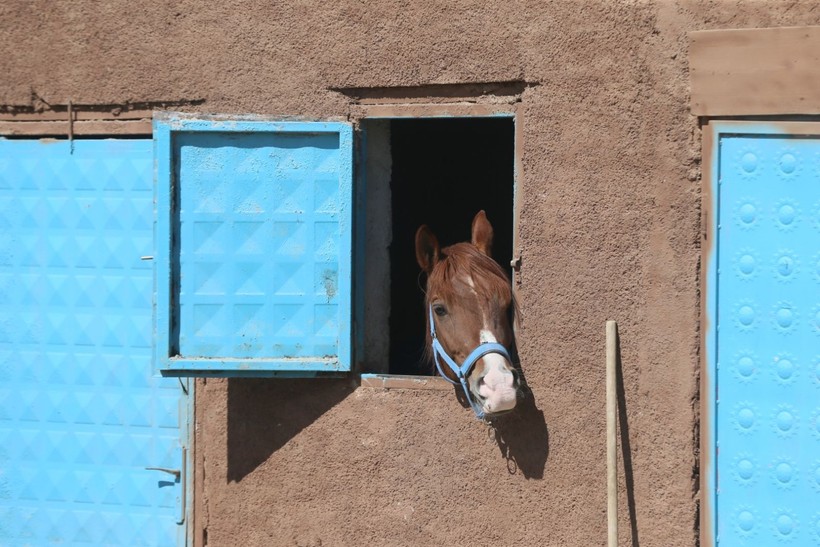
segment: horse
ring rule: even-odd
[[[456,386],[461,385],[468,402],[479,419],[491,418],[514,409],[520,395],[521,383],[509,349],[515,344],[511,318],[517,313],[508,275],[491,256],[493,229],[483,209],[474,216],[471,228],[471,241],[458,243],[441,249],[435,235],[427,225],[419,226],[415,236],[415,250],[417,262],[426,275],[425,308],[427,319],[427,336],[426,355],[435,365],[440,375]]]

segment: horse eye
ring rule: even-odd
[[[447,315],[447,311],[445,307],[441,305],[434,305],[433,307],[433,311],[439,316],[443,316]]]

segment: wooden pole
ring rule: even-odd
[[[617,471],[617,378],[616,374],[617,358],[617,323],[613,321],[606,321],[606,404],[607,426],[607,490],[608,496],[607,509],[608,531],[608,547],[618,547],[618,494]]]

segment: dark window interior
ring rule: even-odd
[[[390,374],[426,375],[434,373],[433,367],[421,360],[425,341],[425,323],[422,291],[424,280],[415,258],[414,238],[417,228],[423,224],[429,225],[437,236],[442,247],[470,239],[471,220],[479,210],[484,209],[494,228],[494,258],[507,269],[512,256],[514,166],[514,127],[512,118],[454,118],[450,119],[399,119],[391,121],[392,180],[391,185],[393,238],[390,250],[391,270]]]

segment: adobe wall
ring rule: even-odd
[[[697,537],[700,160],[698,123],[688,110],[687,31],[706,29],[819,24],[814,3],[710,1],[452,2],[171,2],[18,0],[0,3],[0,106],[182,102],[195,112],[252,113],[311,118],[342,118],[348,111],[347,98],[329,88],[525,81],[520,121],[523,125],[520,248],[523,260],[519,292],[524,325],[518,342],[523,368],[533,396],[524,407],[492,429],[478,421],[447,391],[389,391],[359,387],[351,380],[209,380],[197,386],[197,538],[202,545],[534,545],[591,546],[605,543],[604,321],[617,318],[621,331],[625,398],[625,469],[620,470],[622,545],[693,546]]]

